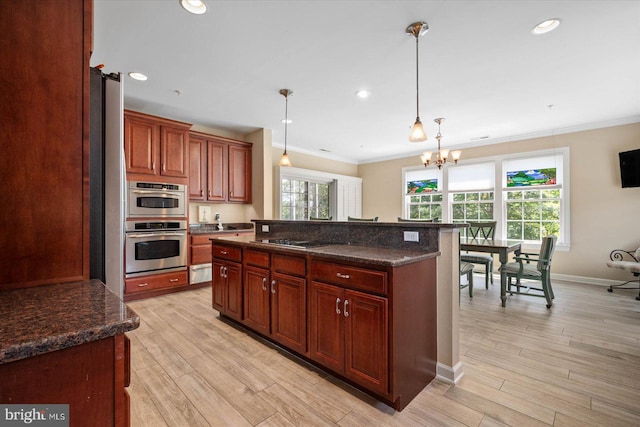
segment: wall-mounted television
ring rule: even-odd
[[[621,180],[623,188],[630,187],[640,187],[640,149],[628,151],[619,153],[620,167]]]

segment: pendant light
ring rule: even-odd
[[[416,41],[416,120],[413,126],[409,137],[409,141],[414,142],[422,142],[427,140],[427,136],[424,131],[422,123],[419,116],[419,71],[418,56],[419,58],[418,49],[418,39],[430,29],[426,22],[416,22],[406,27],[406,33],[415,37]]]
[[[294,94],[292,90],[286,89],[282,89],[278,92],[285,97],[285,115],[284,126],[285,124],[284,137],[285,147],[282,155],[279,162],[279,166],[283,167],[287,167],[292,166],[288,156],[287,151],[287,137],[288,115],[288,97]]]

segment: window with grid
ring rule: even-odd
[[[495,162],[483,162],[449,168],[449,183],[448,187],[451,217],[452,223],[462,223],[470,221],[486,221],[494,219],[495,183]],[[463,228],[460,235],[465,237],[467,229]]]
[[[325,218],[329,218],[329,184],[297,179],[282,178],[281,183],[281,213],[280,218],[284,220],[307,220],[311,217]]]
[[[548,235],[556,235],[559,241],[563,241],[563,174],[563,153],[555,153],[549,155],[511,159],[503,161],[504,206],[506,225],[506,238],[528,242],[541,242],[542,238]]]
[[[405,177],[405,214],[407,218],[424,220],[435,219],[442,220],[443,216],[443,195],[440,186],[440,180],[441,174],[439,170],[435,169],[422,169],[420,170],[406,172]]]

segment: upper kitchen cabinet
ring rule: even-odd
[[[190,135],[190,147],[189,151],[190,163],[189,185],[190,200],[197,200],[215,202],[240,203],[251,203],[251,177],[252,159],[251,152],[253,144],[192,131]]]
[[[166,119],[128,110],[125,110],[124,119],[124,138],[127,179],[137,179],[151,181],[168,181],[187,184],[189,161],[189,131],[191,124]]]

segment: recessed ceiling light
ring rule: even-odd
[[[191,13],[201,15],[199,14],[204,14],[207,10],[207,6],[203,1],[199,0],[179,0],[180,5],[186,10]]]
[[[532,34],[537,35],[544,34],[549,32],[557,28],[560,24],[560,18],[552,18],[543,21],[539,23],[531,30]]]
[[[292,120],[290,119],[281,119],[281,123],[286,124],[284,123],[288,124],[291,124],[292,122]]]
[[[356,95],[360,98],[365,99],[369,97],[370,96],[370,92],[366,90],[360,90],[356,92]]]
[[[147,80],[147,76],[141,73],[137,72],[129,72],[128,75],[133,79],[141,81],[145,81]]]

